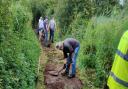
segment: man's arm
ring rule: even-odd
[[[54,19],[55,28],[56,30],[56,23]]]
[[[46,27],[47,31],[49,31],[49,27],[47,22]]]
[[[74,50],[72,46],[70,45],[69,44],[69,48],[70,52],[69,55],[70,59],[70,63],[72,63],[72,59],[74,54]]]
[[[64,58],[64,62],[63,69],[65,69],[66,68],[67,60],[68,59]]]
[[[51,20],[48,25],[48,31],[50,31],[50,26]]]
[[[64,51],[63,50],[64,58],[64,59],[68,57],[67,53]]]
[[[67,59],[68,56],[66,52],[64,51],[63,50],[64,58],[64,62],[63,69],[67,68],[66,67]]]

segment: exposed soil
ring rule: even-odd
[[[42,46],[43,52],[41,53],[45,54],[46,57],[47,55],[47,59],[41,58],[40,57],[40,62],[44,62],[42,61],[47,60],[47,62],[45,66],[43,65],[39,65],[42,66],[44,66],[44,70],[43,72],[41,71],[38,72],[43,73],[44,77],[45,78],[41,78],[45,80],[43,82],[45,83],[41,83],[39,84],[44,84],[46,89],[82,89],[82,85],[83,86],[81,81],[78,77],[78,76],[77,74],[75,78],[68,79],[68,77],[67,76],[63,76],[62,77],[61,72],[65,71],[64,70],[59,73],[58,75],[57,71],[58,72],[63,66],[63,56],[62,52],[59,51],[55,49],[54,45],[53,44],[49,46],[51,47],[46,47]],[[59,76],[54,76],[50,73],[55,73],[55,74],[57,73],[57,75]],[[40,88],[39,85],[37,89],[42,89],[44,88]],[[43,81],[38,81],[38,83],[41,82]],[[40,78],[37,80],[41,80]],[[39,63],[42,64],[44,63]],[[41,68],[43,67],[39,67]]]

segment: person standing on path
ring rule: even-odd
[[[54,42],[54,33],[56,26],[56,24],[53,16],[49,23],[49,27],[50,31],[49,40],[53,42],[52,43]]]
[[[40,26],[38,26],[39,32],[39,40],[41,41],[42,36],[42,32],[44,29],[44,22],[42,17],[40,17],[38,25]]]
[[[118,46],[118,48],[116,52],[114,62],[112,66],[112,67],[108,80],[107,84],[109,88],[110,89],[128,89],[128,31],[126,31],[121,38],[120,42]]]
[[[44,27],[45,39],[45,44],[47,47],[48,39],[48,17],[46,15],[44,22]]]
[[[66,59],[66,63],[65,66],[66,64],[66,69],[64,73],[62,73],[63,76],[68,75],[68,78],[72,78],[75,77],[76,69],[76,61],[78,53],[80,48],[80,44],[79,41],[73,38],[68,38],[63,41],[56,44],[56,48],[62,51],[63,51],[64,57],[65,61]]]

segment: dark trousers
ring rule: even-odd
[[[54,38],[54,32],[51,28],[50,31],[50,33],[49,40],[53,42]]]

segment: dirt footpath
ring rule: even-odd
[[[81,80],[78,79],[77,74],[75,78],[69,79],[65,76],[62,76],[60,72],[58,76],[54,76],[50,74],[50,71],[56,71],[61,70],[59,69],[63,67],[63,56],[62,52],[59,51],[55,49],[53,45],[49,48],[43,47],[43,54],[44,52],[46,57],[47,55],[47,59],[41,58],[41,60],[39,61],[47,60],[47,63],[46,64],[43,72],[44,78],[41,79],[45,79],[44,80],[42,84],[44,84],[46,89],[82,89],[82,85],[83,87]],[[43,89],[39,87],[38,87],[37,89]],[[63,69],[62,73],[64,71]],[[41,66],[40,68],[42,68]],[[40,78],[39,80],[41,80]]]

